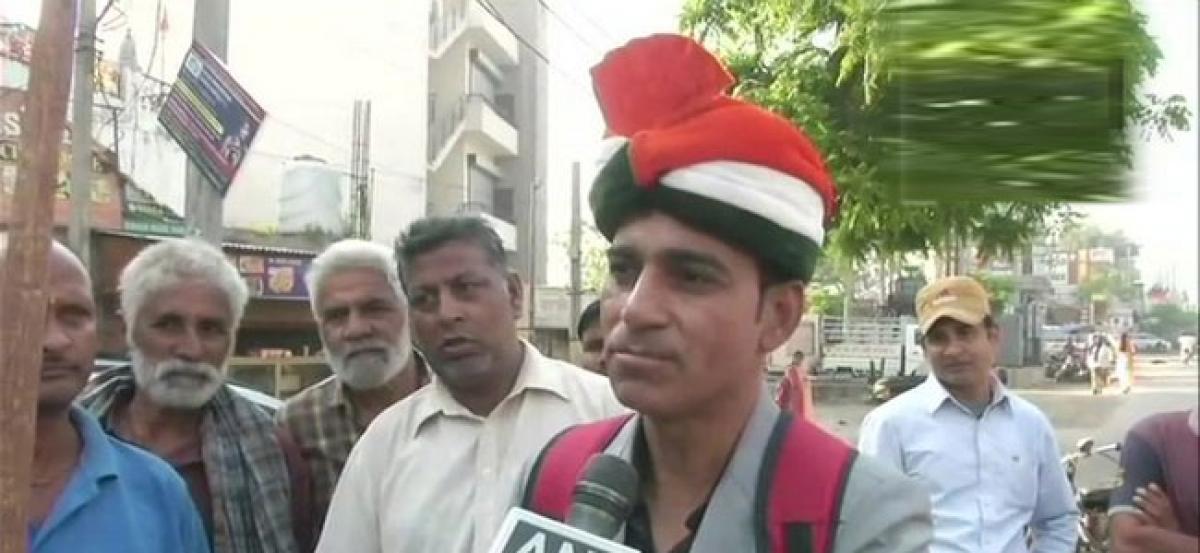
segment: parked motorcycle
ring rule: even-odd
[[[1045,356],[1043,364],[1044,376],[1045,378],[1050,379],[1054,378],[1066,359],[1066,355],[1062,353],[1050,353]]]
[[[1064,356],[1058,369],[1053,376],[1056,382],[1086,382],[1090,381],[1090,374],[1084,358],[1080,355],[1076,355]]]
[[[1080,440],[1076,446],[1076,451],[1063,457],[1061,463],[1072,486],[1080,516],[1077,526],[1078,541],[1076,551],[1080,553],[1105,553],[1109,552],[1108,527],[1109,496],[1121,484],[1117,478],[1103,481],[1100,485],[1088,488],[1082,488],[1077,485],[1076,478],[1082,460],[1100,456],[1119,468],[1119,460],[1116,455],[1122,449],[1119,442],[1097,447],[1093,438],[1088,437]]]

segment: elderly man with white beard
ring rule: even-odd
[[[278,413],[277,419],[296,439],[313,478],[313,519],[316,530],[321,528],[339,477],[354,445],[371,421],[385,409],[406,397],[429,381],[428,372],[421,357],[413,352],[408,321],[408,301],[401,284],[393,252],[384,246],[360,240],[343,240],[330,246],[315,259],[306,277],[312,308],[328,362],[335,374],[292,397]]]
[[[308,473],[295,442],[275,424],[269,411],[234,391],[226,384],[227,360],[233,351],[236,334],[249,294],[245,283],[220,250],[197,240],[171,238],[142,250],[122,271],[119,281],[120,302],[132,364],[99,373],[79,402],[98,417],[108,432],[151,451],[169,462],[184,479],[202,516],[214,553],[290,553],[312,548]]]

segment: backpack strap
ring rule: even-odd
[[[832,553],[840,514],[841,501],[856,451],[841,439],[829,434],[811,422],[795,418],[791,413],[781,413],[770,436],[760,472],[755,502],[756,547],[757,553]]]
[[[589,460],[596,454],[603,452],[633,415],[629,414],[592,423],[569,427],[554,438],[542,449],[535,461],[526,484],[522,502],[523,508],[560,521],[564,520],[570,507],[573,491]]]

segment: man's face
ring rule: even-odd
[[[660,418],[687,416],[706,410],[739,392],[754,393],[749,387],[760,388],[764,356],[788,338],[797,321],[778,316],[776,294],[764,292],[757,264],[749,255],[712,236],[698,232],[665,215],[656,213],[628,221],[615,235],[609,253],[610,283],[601,307],[601,325],[606,333],[602,359],[618,399],[632,409]],[[804,296],[792,294],[789,299],[797,320]]]
[[[136,382],[140,392],[145,392],[154,403],[170,408],[188,410],[200,408],[210,400],[224,382],[227,358],[231,352],[235,331],[229,298],[217,286],[202,279],[190,279],[151,294],[142,305],[140,313],[132,314],[131,354]]]
[[[521,309],[522,293],[519,280],[504,269],[493,264],[481,246],[468,241],[451,241],[435,249],[415,257],[407,268],[407,276],[411,286],[411,314],[416,342],[439,377],[453,390],[471,390],[493,385],[500,370],[499,363],[507,356],[519,358],[519,346],[515,322]]]
[[[583,354],[581,362],[582,367],[590,371],[602,374],[606,372],[603,366],[602,359],[602,352],[604,344],[604,335],[603,330],[597,320],[597,322],[586,328],[584,332],[581,336],[582,352]]]
[[[924,336],[923,347],[926,357],[935,375],[947,389],[969,388],[981,385],[988,381],[999,351],[999,331],[995,328],[990,328],[983,324],[969,325],[948,317],[943,317],[934,324]]]
[[[411,339],[407,323],[406,307],[384,275],[377,270],[366,268],[352,268],[330,275],[323,283],[317,298],[317,307],[320,333],[331,368],[338,378],[352,389],[365,390],[382,386],[408,366],[412,355]]]
[[[46,293],[50,297],[42,346],[43,356],[40,377],[38,403],[39,412],[58,413],[68,408],[85,385],[91,372],[98,347],[95,306],[88,277],[83,267],[66,249],[56,245],[51,251],[48,262],[48,280]]]

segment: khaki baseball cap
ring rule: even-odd
[[[979,325],[990,312],[989,294],[979,282],[972,278],[963,276],[940,278],[920,290],[915,298],[916,312],[921,332],[926,334],[932,325],[943,317],[949,317],[966,324]]]

